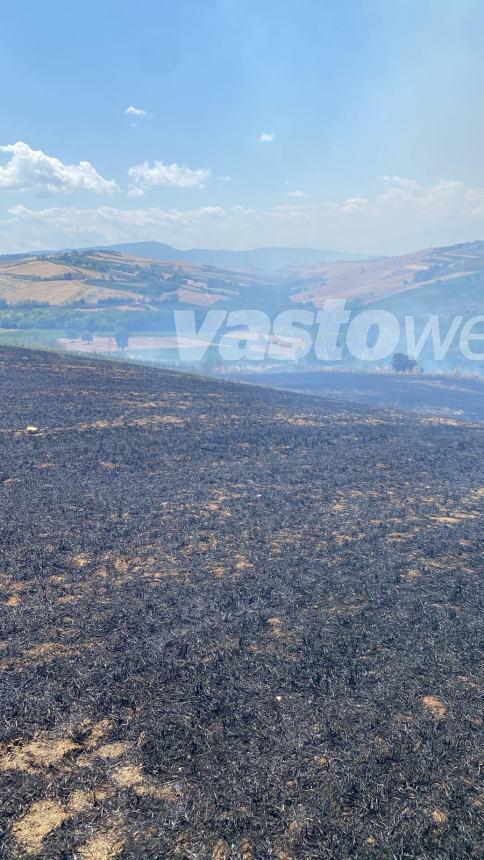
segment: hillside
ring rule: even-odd
[[[429,309],[439,303],[445,308],[451,301],[462,310],[482,310],[484,301],[484,241],[443,248],[429,249],[400,257],[294,266],[283,265],[277,270],[257,272],[247,256],[245,268],[240,264],[244,255],[270,256],[271,249],[261,249],[235,258],[236,252],[226,252],[223,268],[207,262],[212,252],[182,252],[158,243],[137,243],[110,250],[73,251],[37,257],[30,255],[0,258],[0,298],[10,306],[28,301],[70,306],[81,301],[96,308],[104,304],[146,306],[156,301],[167,307],[261,307],[270,310],[291,305],[309,305],[318,309],[327,298],[342,298],[364,304],[389,303],[402,294],[406,296],[406,304]],[[277,249],[282,264],[284,250],[288,261],[293,254],[293,249]]]
[[[130,860],[177,857],[187,860],[315,860],[330,858],[478,858],[482,803],[477,773],[481,730],[479,659],[482,618],[482,427],[340,405],[299,395],[68,355],[2,348],[0,352],[0,492],[1,598],[0,772],[3,836],[0,857]]]
[[[68,252],[44,257],[0,258],[0,296],[9,306],[29,301],[69,306],[81,302],[97,308],[105,304],[126,306],[144,304],[148,309],[150,302],[158,301],[168,305],[184,305],[202,308],[238,297],[246,287],[264,286],[271,283],[269,279],[249,274],[229,272],[208,266],[200,266],[168,261],[160,262],[152,259],[114,252],[88,250]]]
[[[401,293],[407,293],[410,305],[413,300],[418,306],[428,290],[432,287],[432,299],[453,295],[463,308],[467,302],[467,293],[471,295],[472,305],[478,298],[481,313],[484,306],[484,242],[478,241],[442,248],[433,248],[398,257],[386,257],[366,262],[341,262],[323,266],[295,268],[292,273],[297,290],[293,296],[293,301],[307,303],[320,307],[326,298],[343,297],[369,304],[388,300]],[[429,300],[428,309],[432,306]]]
[[[231,330],[230,337],[237,341],[238,336],[228,314],[232,311],[261,311],[267,316],[258,318],[260,326],[273,325],[278,314],[296,308],[313,312],[311,339],[316,340],[316,313],[328,298],[346,300],[353,318],[366,309],[378,308],[393,313],[399,323],[401,336],[395,350],[408,352],[404,315],[414,316],[418,333],[425,329],[430,317],[438,315],[442,333],[450,329],[454,317],[461,317],[461,328],[470,317],[484,315],[484,241],[449,248],[433,249],[398,258],[332,263],[316,267],[287,268],[262,274],[249,270],[237,271],[181,261],[152,259],[111,250],[78,250],[45,256],[21,255],[0,258],[0,343],[41,346],[96,353],[120,351],[118,332],[132,357],[169,363],[199,361],[190,357],[199,351],[193,333],[202,327],[207,310],[221,311],[217,338]],[[425,371],[482,373],[482,362],[468,359],[459,348],[459,336],[454,328],[451,346],[438,361],[430,337],[418,356]],[[190,310],[189,337],[180,336],[175,311]],[[203,358],[209,366],[222,362],[215,343]],[[261,335],[258,358],[271,357],[267,339]],[[347,349],[343,351],[342,364],[349,367],[359,366]],[[271,342],[288,343],[274,333]],[[307,363],[316,360],[313,349]],[[201,338],[203,348],[211,343]],[[297,341],[300,334],[290,335]]]

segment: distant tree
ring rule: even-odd
[[[206,372],[209,373],[213,371],[220,365],[221,361],[217,348],[213,345],[208,348],[206,353],[201,362],[202,369]]]
[[[433,280],[440,276],[449,273],[447,264],[441,264],[437,263],[415,273],[413,279],[414,283],[420,283],[418,282]]]
[[[184,279],[183,275],[177,272],[176,272],[167,279],[167,285],[169,285],[171,289],[175,289],[179,288],[183,285]]]
[[[115,339],[118,349],[123,350],[128,347],[129,341],[129,333],[127,329],[123,327],[119,327],[115,332]]]
[[[417,364],[416,360],[404,353],[394,353],[392,360],[392,369],[396,372],[412,372],[416,369]]]
[[[83,342],[88,343],[92,343],[93,341],[93,336],[92,332],[88,331],[84,331],[81,335],[81,338]]]
[[[153,275],[149,275],[146,281],[146,284],[144,288],[146,295],[153,299],[158,297],[161,293],[163,289],[164,283],[160,278]]]

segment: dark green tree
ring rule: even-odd
[[[123,350],[127,348],[129,343],[129,333],[127,329],[123,327],[119,327],[115,332],[115,339],[118,349]]]
[[[410,372],[414,371],[417,365],[417,361],[404,353],[394,353],[392,360],[392,369],[396,372]]]

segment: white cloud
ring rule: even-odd
[[[147,118],[149,115],[147,111],[143,109],[130,105],[125,111],[125,115],[132,116],[139,118]]]
[[[37,210],[18,205],[0,215],[0,254],[52,248],[89,246],[127,241],[155,240],[168,242],[179,247],[250,247],[266,245],[300,245],[370,252],[401,253],[430,245],[444,245],[471,239],[482,232],[484,209],[484,188],[468,186],[458,180],[443,180],[429,184],[399,177],[387,177],[373,196],[352,195],[337,203],[307,201],[287,197],[285,203],[271,208],[252,209],[247,206],[205,206],[186,210],[162,208],[157,206],[143,208],[131,201],[135,208],[106,206],[83,208],[58,205]]]
[[[346,199],[340,203],[329,203],[329,210],[337,214],[339,213],[345,215],[360,214],[366,212],[368,208],[368,199],[359,196],[355,196]]]
[[[336,214],[349,215],[387,216],[399,211],[403,214],[407,212],[426,217],[440,218],[450,216],[472,217],[484,214],[484,188],[466,186],[461,180],[441,179],[434,183],[425,184],[413,179],[396,176],[381,176],[381,180],[385,188],[371,200],[357,195],[346,199],[339,203],[332,203],[328,205],[330,211]]]
[[[470,209],[472,215],[479,216],[484,215],[484,188],[472,188],[467,190],[465,196],[467,205]]]
[[[297,198],[301,199],[309,197],[306,193],[300,190],[295,190],[293,191],[288,191],[287,190],[286,195],[293,198]]]
[[[160,161],[155,161],[152,165],[148,162],[133,166],[129,169],[128,173],[132,184],[129,192],[130,196],[140,196],[148,189],[158,186],[168,186],[188,188],[198,187],[203,188],[206,180],[212,172],[207,169],[191,169],[185,165],[173,164],[167,165]]]
[[[219,225],[233,216],[221,207],[208,206],[190,210],[164,209],[157,207],[137,209],[123,209],[105,206],[84,209],[75,207],[53,207],[37,210],[20,205],[8,209],[8,217],[0,220],[1,252],[10,252],[68,246],[85,246],[130,241],[156,240],[175,241],[187,234],[196,236],[196,230],[207,224]]]
[[[64,192],[91,191],[95,193],[113,193],[119,190],[116,182],[103,178],[96,170],[90,162],[82,161],[78,164],[69,165],[54,157],[50,156],[39,150],[34,150],[26,143],[20,141],[13,144],[0,146],[0,152],[11,154],[10,160],[0,168],[0,190],[24,192],[31,192],[42,195]]]
[[[231,210],[235,215],[245,216],[252,217],[258,217],[257,211],[252,208],[246,207],[239,205],[234,205]]]
[[[0,254],[63,247],[85,247],[129,241],[144,241],[155,240],[169,242],[177,246],[220,246],[221,241],[238,248],[242,244],[248,247],[264,243],[263,237],[276,239],[278,229],[288,228],[287,243],[298,222],[306,224],[307,213],[303,208],[290,202],[265,211],[238,205],[226,209],[219,206],[207,206],[186,210],[153,207],[128,209],[107,206],[84,208],[55,206],[36,210],[21,204],[11,207],[4,218],[0,218]]]
[[[266,215],[277,219],[294,220],[308,219],[307,210],[302,206],[292,203],[284,203],[274,207],[266,213]]]
[[[468,214],[477,214],[483,211],[484,197],[484,189],[468,187],[461,181],[442,179],[433,184],[424,184],[412,179],[403,178],[398,176],[382,176],[382,180],[385,184],[385,190],[378,196],[376,203],[379,208],[386,207],[409,209],[415,209],[432,214],[447,215],[456,212],[464,212]]]
[[[273,133],[268,133],[264,132],[257,137],[257,141],[261,143],[269,143],[273,142],[275,138],[275,134]]]

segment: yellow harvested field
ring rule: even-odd
[[[222,295],[218,294],[209,294],[193,289],[187,289],[183,288],[178,290],[178,296],[181,302],[185,302],[202,307],[209,306],[219,301]]]
[[[6,300],[8,304],[14,305],[29,301],[47,302],[53,305],[63,305],[82,298],[89,302],[96,302],[102,299],[111,298],[129,299],[139,301],[139,296],[134,292],[90,285],[82,280],[53,280],[37,282],[33,281],[25,281],[4,277],[0,274],[0,297]]]
[[[31,261],[27,260],[23,260],[19,262],[4,264],[0,266],[0,273],[5,274],[19,276],[25,275],[29,276],[48,277],[53,277],[57,276],[60,278],[67,274],[78,274],[79,270],[63,264],[44,260],[37,260],[35,259]]]

